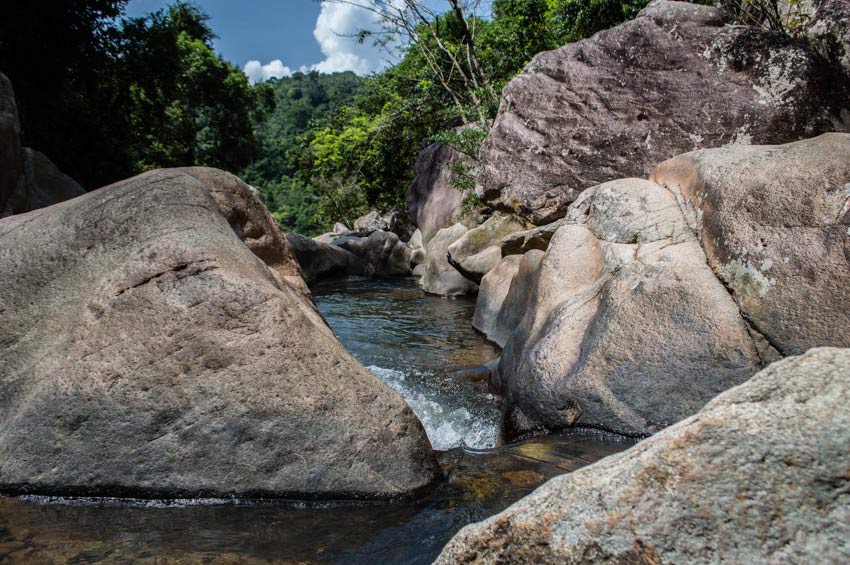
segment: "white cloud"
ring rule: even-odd
[[[248,78],[251,84],[267,80],[271,78],[278,78],[291,75],[293,71],[287,66],[283,65],[282,60],[276,59],[264,65],[258,60],[251,60],[246,63],[243,68],[243,72]]]
[[[326,58],[311,68],[326,73],[349,71],[362,75],[382,70],[387,66],[385,51],[368,39],[362,43],[358,42],[356,35],[362,30],[378,31],[380,24],[379,16],[365,9],[351,4],[323,3],[313,34]]]

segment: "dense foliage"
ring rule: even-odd
[[[412,179],[413,165],[419,149],[433,139],[451,143],[467,154],[476,156],[477,145],[486,133],[487,124],[496,115],[500,90],[535,54],[587,36],[635,16],[648,0],[493,0],[491,18],[471,16],[462,22],[451,9],[439,17],[432,28],[414,34],[424,45],[407,44],[397,65],[378,75],[366,78],[351,100],[327,113],[317,111],[292,146],[291,128],[280,129],[288,151],[286,160],[277,150],[273,162],[286,162],[287,171],[253,167],[248,176],[264,195],[267,203],[285,228],[312,235],[328,229],[334,221],[350,222],[371,207],[383,211],[402,205],[404,192]],[[445,52],[462,53],[472,33],[481,78],[474,85],[462,75],[475,75],[463,57],[458,70]],[[291,123],[279,110],[261,131],[268,136],[279,122]],[[468,190],[472,183],[466,171],[455,171],[457,188]],[[445,73],[434,72],[433,61],[447,68]],[[275,144],[266,138],[263,146]]]
[[[23,143],[44,152],[63,170],[91,189],[150,168],[202,164],[238,170],[250,163],[257,150],[254,130],[274,101],[269,86],[251,87],[242,72],[215,53],[212,47],[214,36],[202,11],[182,1],[142,19],[120,20],[126,0],[58,0],[45,2],[13,2],[6,6],[0,24],[0,70],[9,76],[16,90],[22,122]]]

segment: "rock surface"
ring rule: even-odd
[[[377,211],[372,210],[368,213],[358,218],[354,222],[354,231],[359,232],[369,232],[379,230],[387,230],[389,226],[387,222],[383,219]]]
[[[480,285],[472,323],[473,327],[482,333],[489,339],[501,347],[504,347],[504,340],[498,341],[498,317],[510,289],[511,284],[519,269],[524,256],[518,255],[511,255],[500,260],[496,267],[489,271],[483,278]]]
[[[568,206],[584,190],[600,182],[627,177],[646,177],[657,162],[687,151],[739,143],[769,144],[784,143],[843,127],[841,112],[848,109],[847,75],[835,71],[816,53],[780,35],[747,27],[726,25],[719,9],[682,2],[655,0],[634,20],[556,50],[539,54],[504,89],[502,106],[490,133],[480,149],[481,161],[477,191],[490,205],[521,214],[540,226],[563,216]]]
[[[22,213],[44,207],[84,194],[85,190],[75,181],[59,171],[53,163],[42,153],[20,145],[20,123],[12,84],[4,74],[0,73],[0,218]]]
[[[448,247],[469,231],[464,225],[458,223],[450,227],[439,230],[426,244],[426,259],[420,284],[425,292],[437,295],[450,297],[457,296],[474,292],[477,286],[458,272],[448,261]]]
[[[370,277],[374,276],[374,270],[356,255],[338,246],[294,233],[287,233],[286,237],[303,273],[303,277],[307,284],[313,284],[322,280],[330,280],[350,278]]]
[[[496,213],[480,225],[468,230],[463,236],[449,246],[448,250],[448,261],[454,267],[465,277],[477,284],[481,282],[482,277],[500,262],[502,255],[500,244],[503,237],[515,232],[523,230],[529,227],[521,220],[513,216]]]
[[[360,237],[353,235],[345,236],[335,241],[334,245],[352,253],[365,263],[375,277],[394,276],[410,274],[411,270],[411,252],[409,247],[403,243],[395,233],[378,230],[372,232],[366,237]]]
[[[746,380],[763,365],[758,349],[734,301],[706,264],[706,257],[670,191],[643,179],[627,179],[601,184],[585,192],[571,208],[564,225],[556,232],[524,299],[523,316],[507,340],[500,362],[498,384],[504,393],[509,436],[539,427],[554,429],[577,424],[595,426],[626,434],[649,434],[693,414],[715,395]]]
[[[506,256],[516,254],[524,254],[532,250],[538,250],[545,251],[548,247],[550,241],[554,234],[563,224],[564,220],[559,220],[549,224],[507,235],[501,240],[500,244],[502,256]]]
[[[697,231],[713,271],[732,292],[743,313],[761,334],[783,355],[799,354],[815,346],[850,346],[850,307],[847,302],[850,289],[850,134],[832,133],[812,139],[780,146],[739,146],[692,152],[669,160],[656,167],[652,178],[678,195],[691,223]]]
[[[436,468],[424,430],[404,401],[344,351],[307,296],[285,284],[239,240],[201,176],[164,169],[145,174],[60,204],[0,221],[0,309],[4,319],[0,333],[0,490],[16,492],[124,496],[390,496],[414,491],[432,482]],[[38,254],[30,251],[38,239]]]
[[[499,515],[461,530],[442,552],[437,563],[840,563],[850,561],[850,506],[848,502],[850,441],[850,350],[823,348],[775,363],[742,385],[719,396],[696,415],[626,451],[575,472],[553,479]]]
[[[204,167],[179,168],[174,172],[183,172],[197,178],[207,188],[234,232],[252,252],[266,264],[279,280],[303,292],[308,292],[300,267],[285,236],[255,190],[233,174],[217,169]]]
[[[0,217],[7,208],[7,201],[15,191],[21,169],[20,123],[12,84],[4,74],[0,73]]]
[[[846,73],[850,73],[850,3],[845,0],[804,0],[800,2],[793,2],[807,17],[802,24],[800,32],[819,52],[827,58],[835,61],[842,66]],[[788,0],[784,0],[784,4],[789,4]]]
[[[450,186],[451,173],[450,166],[463,160],[464,156],[443,143],[433,143],[422,150],[417,157],[414,169],[415,177],[405,196],[406,207],[411,219],[421,232],[425,244],[441,229],[451,226],[454,222],[455,211],[461,206],[464,194]]]
[[[522,255],[516,274],[512,279],[507,293],[497,314],[496,320],[485,332],[488,338],[499,346],[504,348],[509,338],[519,325],[531,306],[532,291],[536,283],[539,269],[545,253],[539,250],[531,250]],[[492,382],[499,383],[498,378]]]

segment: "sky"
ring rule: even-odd
[[[227,60],[240,67],[252,82],[288,75],[295,71],[316,70],[327,73],[350,70],[362,75],[380,71],[389,65],[387,53],[369,42],[358,44],[356,38],[346,37],[362,29],[375,29],[375,16],[361,8],[343,4],[321,3],[317,0],[195,0],[194,4],[211,16],[209,24],[218,37],[214,47]],[[138,17],[167,6],[174,0],[129,0],[126,12],[127,17]]]

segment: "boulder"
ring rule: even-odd
[[[84,194],[85,190],[74,180],[60,171],[45,155],[37,151],[24,147],[20,151],[21,171],[14,193],[6,200],[6,206],[1,216],[6,216],[42,208]]]
[[[200,180],[213,197],[221,213],[227,220],[233,231],[253,253],[267,265],[279,281],[287,284],[303,292],[308,292],[301,270],[285,235],[261,200],[258,192],[233,174],[217,169],[205,167],[192,167],[181,169],[175,169],[174,172],[184,172]]]
[[[475,292],[476,285],[458,272],[448,261],[448,249],[450,245],[462,237],[469,230],[463,225],[459,223],[450,227],[439,230],[426,244],[426,261],[424,271],[420,280],[420,284],[425,292],[437,295],[451,297]]]
[[[816,346],[850,346],[850,308],[847,301],[850,286],[850,134],[832,133],[812,139],[780,146],[736,146],[688,153],[660,164],[653,173],[653,179],[678,195],[691,223],[697,231],[711,268],[730,290],[748,321],[783,355],[794,355]]]
[[[448,248],[448,261],[454,267],[464,276],[477,284],[481,282],[482,277],[500,262],[502,255],[500,245],[501,239],[509,234],[523,230],[528,227],[526,223],[516,217],[497,213],[480,225],[469,230]]]
[[[411,238],[413,234],[417,229],[409,215],[406,209],[396,209],[386,214],[383,218],[387,225],[387,231],[391,232],[397,235],[402,242],[408,242]]]
[[[845,72],[850,73],[850,4],[845,0],[781,0],[780,5],[787,9],[789,5],[793,5],[790,13],[795,17],[804,16],[795,31],[807,39],[812,46],[826,58],[833,61],[842,66]]]
[[[20,123],[12,84],[4,74],[0,73],[0,216],[7,215],[3,213],[7,206],[7,202],[15,191],[21,171]]]
[[[823,348],[775,363],[742,385],[720,395],[696,415],[627,450],[572,473],[554,478],[502,513],[462,529],[446,547],[436,563],[842,563],[850,560],[850,507],[847,500],[850,463],[850,350]]]
[[[512,282],[518,271],[523,258],[521,255],[511,255],[500,260],[496,266],[483,276],[479,289],[472,323],[473,327],[482,333],[501,347],[505,344],[497,342],[494,338],[497,332],[496,328],[499,315]]]
[[[44,154],[29,148],[21,147],[20,140],[21,127],[12,84],[6,76],[0,73],[0,218],[26,212],[48,206],[84,194],[85,190],[75,181],[59,171],[56,167]]]
[[[441,143],[433,143],[425,148],[419,153],[414,168],[415,178],[405,194],[406,207],[412,221],[421,231],[423,242],[426,243],[441,229],[451,226],[454,222],[455,211],[461,206],[464,196],[461,192],[450,186],[451,172],[450,168],[454,164],[462,162],[466,159],[463,155],[450,147]]]
[[[715,395],[746,380],[763,365],[759,347],[730,295],[706,264],[706,257],[671,192],[652,182],[638,179],[622,179],[588,189],[570,209],[565,224],[556,232],[528,289],[524,314],[506,342],[499,367],[499,385],[505,398],[508,436],[540,428],[555,429],[573,425],[593,426],[628,435],[647,435],[693,414]]]
[[[550,241],[554,234],[564,223],[563,219],[552,223],[526,230],[513,233],[503,237],[500,243],[502,257],[515,254],[524,254],[532,250],[538,250],[545,251],[548,247]]]
[[[353,226],[355,232],[370,232],[378,230],[387,230],[389,226],[387,222],[380,215],[377,211],[372,210],[368,213],[356,219]]]
[[[437,469],[423,427],[400,397],[358,363],[340,345],[307,296],[286,284],[244,244],[222,211],[224,199],[238,208],[242,190],[222,198],[222,187],[234,186],[229,176],[202,171],[163,170],[150,172],[57,205],[0,220],[0,307],[4,321],[0,328],[0,489],[5,492],[74,495],[161,497],[229,496],[252,497],[384,497],[414,492],[433,481]]]
[[[508,290],[496,315],[495,321],[487,321],[491,311],[485,310],[482,314],[482,319],[478,322],[483,326],[487,326],[486,334],[489,340],[504,348],[510,336],[519,325],[526,313],[530,307],[531,292],[536,282],[539,269],[545,252],[538,250],[531,250],[521,256],[516,274],[510,281]],[[501,382],[497,379],[493,379],[495,385]]]
[[[338,222],[333,225],[332,232],[334,234],[344,235],[352,231],[343,223]]]
[[[601,182],[630,176],[646,178],[656,163],[687,151],[739,143],[769,144],[784,143],[845,127],[839,115],[848,105],[847,74],[838,72],[815,52],[783,35],[750,27],[727,25],[720,9],[690,3],[654,0],[633,20],[553,51],[540,53],[505,88],[498,116],[481,149],[477,192],[489,205],[525,216],[539,226],[564,216],[568,206],[584,190]]]
[[[312,284],[324,280],[332,280],[358,278],[370,278],[375,274],[372,266],[366,263],[353,253],[343,248],[295,233],[287,233],[286,237],[303,273],[303,277],[307,284]]]
[[[334,245],[352,253],[368,266],[374,277],[393,276],[411,274],[411,252],[408,246],[400,240],[396,234],[389,232],[377,230],[364,237],[353,235],[345,236],[335,241]]]

